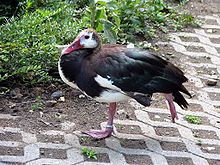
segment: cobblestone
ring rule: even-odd
[[[0,127],[0,149],[6,149],[9,151],[7,155],[0,154],[0,164],[23,164],[30,165],[53,164],[66,165],[70,164],[87,165],[103,165],[110,164],[114,165],[139,164],[139,163],[159,165],[170,165],[177,164],[178,161],[188,165],[197,165],[220,164],[220,89],[219,85],[220,73],[220,43],[216,42],[220,37],[220,17],[217,15],[199,16],[207,21],[200,29],[194,29],[194,32],[182,32],[170,34],[171,38],[169,42],[161,42],[158,44],[166,45],[170,45],[184,58],[195,59],[205,58],[200,64],[196,59],[195,62],[189,60],[182,64],[186,68],[186,73],[192,85],[199,89],[194,92],[196,96],[191,99],[187,99],[191,106],[190,110],[183,110],[177,106],[179,119],[175,123],[171,123],[169,118],[169,112],[167,109],[151,107],[144,108],[140,108],[135,101],[131,100],[130,103],[135,109],[136,120],[115,120],[115,135],[104,140],[104,145],[100,146],[88,146],[98,154],[107,155],[109,161],[92,161],[85,158],[81,153],[81,147],[87,147],[80,144],[80,139],[83,135],[77,131],[70,133],[65,132],[75,125],[74,123],[66,123],[68,127],[65,126],[61,131],[50,130],[34,134],[29,132],[25,132],[22,128],[4,127]],[[194,115],[199,116],[202,120],[202,124],[196,125],[187,122],[184,118],[185,115]],[[140,128],[138,132],[132,131],[128,133],[121,131],[117,125],[134,128]],[[207,87],[204,81],[210,78],[217,80],[217,86]],[[4,119],[13,121],[17,117],[4,114],[0,114],[0,119]],[[199,71],[204,68],[214,70],[213,74],[208,74]],[[189,47],[194,47],[199,48],[195,51]],[[105,123],[100,123],[103,128]]]

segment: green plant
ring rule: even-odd
[[[62,45],[67,44],[72,41],[79,32],[86,27],[91,27],[96,29],[102,36],[104,43],[122,43],[142,41],[157,36],[156,34],[162,32],[166,33],[170,30],[178,30],[190,24],[197,24],[191,15],[184,11],[179,12],[181,5],[173,7],[161,0],[113,0],[109,1],[105,0],[81,0],[73,1],[67,0],[63,1],[43,0],[23,0],[17,17],[13,17],[7,20],[6,23],[0,26],[0,82],[5,82],[5,84],[21,83],[27,85],[36,85],[34,84],[49,82],[53,80],[49,73],[57,67],[57,63],[59,56],[59,52],[55,45]]]
[[[39,110],[43,110],[43,103],[38,102],[31,105],[31,110],[34,111]]]
[[[11,90],[8,88],[3,86],[1,87],[0,88],[0,96],[5,94],[9,92]]]
[[[95,151],[92,150],[86,147],[83,147],[81,151],[83,155],[90,159],[97,159],[97,157]]]
[[[187,115],[184,117],[186,121],[187,120],[189,123],[196,124],[201,124],[202,122],[201,118],[197,116],[191,115]]]
[[[110,29],[112,29],[112,33],[117,35],[118,40],[123,43],[129,41],[135,42],[139,37],[141,40],[149,38],[156,37],[156,34],[160,31],[166,33],[170,30],[177,30],[182,28],[188,25],[193,25],[197,24],[197,23],[190,14],[186,11],[178,12],[182,9],[183,3],[176,7],[172,7],[167,3],[163,2],[163,0],[147,0],[149,1],[143,0],[113,0],[105,2],[104,0],[98,0],[96,4],[91,2],[92,6],[90,11],[95,11],[91,13],[95,13],[90,20],[95,23],[91,23],[95,28],[99,30],[103,30],[103,17],[110,26]],[[111,39],[111,34],[110,36],[106,36]],[[101,22],[102,26],[98,23]],[[101,13],[100,15],[96,13]],[[86,15],[87,19],[89,17]]]
[[[109,5],[106,1],[102,0],[90,0],[89,6],[86,9],[86,11],[84,16],[82,19],[87,23],[88,27],[95,29],[96,29],[97,32],[103,32],[103,36],[104,36],[106,41],[104,42],[115,43],[116,43],[117,39],[117,35],[120,25],[120,19],[117,14],[118,14],[117,10],[113,10],[113,8],[110,13],[109,8],[110,10]]]
[[[44,104],[42,102],[41,98],[39,96],[36,98],[36,102],[31,105],[31,111],[42,110],[43,110],[44,106]]]
[[[43,7],[42,8],[38,8],[30,13],[28,11],[23,11],[24,14],[17,18],[12,18],[5,24],[0,27],[0,35],[1,39],[0,44],[0,81],[10,81],[10,84],[14,82],[20,82],[28,84],[34,84],[38,83],[51,81],[51,77],[48,75],[48,71],[52,68],[55,68],[57,65],[58,57],[59,53],[55,45],[60,44],[67,43],[73,40],[73,37],[78,33],[79,29],[83,27],[83,22],[76,17],[81,17],[81,14],[79,10],[75,11],[73,9],[75,4],[62,2],[58,2],[54,3],[52,0],[48,0],[48,4],[47,8]]]
[[[18,1],[12,0],[8,0],[6,1],[0,1],[0,24],[4,23],[7,19],[15,15],[16,15],[17,11],[17,9]]]

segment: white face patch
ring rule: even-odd
[[[82,45],[84,49],[85,48],[94,48],[98,46],[98,45],[97,41],[93,38],[93,32],[85,32],[80,39],[80,45]]]
[[[110,78],[108,79],[102,77],[103,76],[98,75],[94,78],[95,80],[100,86],[110,89],[118,91],[123,93],[121,90],[121,89],[114,85],[113,84],[112,86],[113,82],[112,80],[109,80],[111,78],[108,76],[106,77]]]

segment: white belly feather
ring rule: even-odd
[[[95,98],[96,101],[103,102],[115,102],[128,100],[129,98],[121,89],[114,85],[113,86],[113,81],[110,80],[103,77],[99,75],[98,75],[94,78],[97,83],[101,86],[110,90],[106,90],[101,93],[100,96]]]
[[[101,102],[115,102],[124,101],[129,99],[129,97],[120,92],[115,91],[111,90],[106,90],[108,91],[103,91],[100,95],[100,96],[95,98],[96,101]]]

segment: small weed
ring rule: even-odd
[[[31,107],[32,111],[40,110],[43,110],[43,104],[38,102],[38,103],[31,104],[33,105]]]
[[[86,147],[83,147],[82,150],[81,150],[83,155],[90,159],[97,159],[97,157],[95,151],[92,150]]]
[[[39,96],[36,98],[36,102],[31,105],[31,111],[42,110],[43,110],[44,106],[44,104],[42,102],[40,97]]]
[[[0,87],[0,95],[3,95],[10,91],[10,88],[4,87]]]
[[[202,122],[201,118],[197,116],[191,115],[187,115],[184,117],[186,121],[187,120],[189,123],[196,124],[201,124]]]

